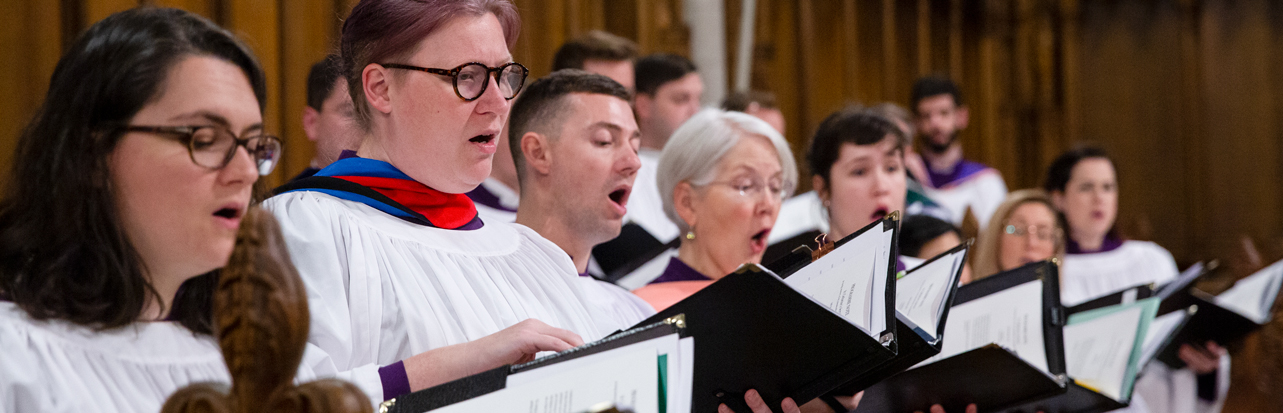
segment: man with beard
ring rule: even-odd
[[[948,211],[953,222],[960,225],[969,209],[982,228],[1005,197],[1007,189],[1000,173],[996,170],[980,163],[964,159],[959,134],[968,124],[969,116],[958,87],[949,78],[927,77],[917,80],[912,89],[911,107],[915,112],[921,147],[920,153],[927,167],[928,179],[922,182],[927,189],[928,195]]]
[[[513,104],[509,125],[508,140],[516,168],[520,190],[521,206],[516,215],[516,223],[530,228],[555,244],[568,254],[577,271],[587,300],[596,302],[599,309],[616,313],[620,318],[637,322],[654,313],[652,308],[630,292],[586,275],[593,246],[613,239],[620,233],[626,206],[641,164],[637,151],[640,144],[640,133],[628,101],[629,93],[623,86],[605,76],[574,69],[558,71],[527,86]]]

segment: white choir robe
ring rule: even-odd
[[[333,360],[338,371],[375,369],[436,348],[472,341],[532,318],[576,333],[589,342],[617,330],[629,327],[655,312],[643,300],[617,287],[578,275],[568,255],[553,243],[522,225],[491,222],[476,230],[448,230],[412,224],[363,204],[316,192],[292,192],[273,197],[262,204],[277,217],[294,262],[306,284],[312,320],[309,345]]]
[[[660,151],[643,148],[637,152],[642,165],[638,170],[632,192],[629,197],[624,222],[630,222],[638,224],[660,242],[666,244],[681,235],[678,226],[670,220],[664,211],[662,199],[657,184],[657,176]]]
[[[985,228],[989,220],[1000,204],[1004,201],[1008,191],[1002,176],[996,169],[987,168],[982,171],[940,188],[924,188],[927,196],[936,202],[951,215],[951,221],[956,225],[961,225],[968,206],[979,223],[979,228]]]
[[[1152,283],[1160,285],[1176,278],[1179,272],[1171,253],[1153,242],[1128,240],[1112,251],[1080,254],[1067,254],[1060,269],[1062,305],[1071,306],[1137,285]],[[1229,359],[1228,355],[1221,357],[1217,380],[1217,398],[1213,403],[1198,399],[1196,375],[1188,369],[1173,370],[1156,360],[1145,366],[1136,384],[1131,405],[1119,411],[1143,413],[1212,413],[1219,412],[1227,394],[1230,379]]]
[[[826,212],[822,202],[815,191],[810,191],[791,197],[782,203],[778,217],[768,237],[768,244],[772,245],[776,243],[810,231],[818,231],[822,233],[828,233],[829,227]]]
[[[99,331],[61,320],[35,321],[12,302],[0,302],[0,413],[52,412],[97,412],[108,413],[157,412],[172,393],[191,384],[205,382],[230,384],[230,377],[215,339],[210,336],[197,335],[173,321],[137,322],[121,328]],[[306,353],[296,377],[301,381],[310,381],[319,376],[351,379],[353,375],[327,369],[330,365],[321,354]],[[362,389],[377,405],[381,387]]]

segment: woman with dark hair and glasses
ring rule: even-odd
[[[20,137],[0,211],[0,392],[0,412],[70,411],[101,412],[157,411],[171,392],[192,382],[225,382],[230,378],[212,334],[211,298],[218,274],[232,252],[238,226],[250,203],[252,187],[260,175],[269,173],[281,154],[280,140],[265,133],[261,116],[266,89],[262,70],[248,49],[229,33],[201,17],[175,9],[139,8],[115,14],[93,25],[68,50],[55,69],[44,104]]]
[[[540,351],[563,351],[642,320],[611,319],[618,311],[596,311],[585,284],[596,280],[580,279],[570,258],[559,247],[525,226],[481,220],[466,194],[487,178],[512,100],[523,87],[528,71],[513,60],[509,50],[516,40],[520,22],[514,5],[505,0],[362,0],[345,21],[341,38],[341,62],[364,137],[361,146],[311,177],[285,186],[263,204],[277,216],[299,272],[307,285],[312,323],[309,345],[329,356],[358,386],[381,391],[381,400],[532,357]]]

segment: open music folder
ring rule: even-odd
[[[972,242],[968,241],[930,259],[899,275],[896,284],[896,308],[897,354],[890,361],[867,372],[836,390],[834,394],[850,394],[869,387],[884,379],[909,368],[940,353],[948,314],[952,307],[959,280]]]
[[[1065,393],[1029,403],[1007,411],[1014,412],[1077,413],[1101,413],[1129,406],[1136,379],[1144,365],[1144,343],[1159,306],[1159,299],[1155,297],[1137,300],[1129,298],[1125,293],[1110,295],[1119,300],[1111,305],[1100,305],[1089,307],[1078,306],[1071,308],[1067,323],[1063,330],[1066,369],[1069,379]]]
[[[1169,324],[1179,322],[1180,326],[1157,352],[1155,358],[1174,368],[1182,368],[1186,364],[1179,359],[1178,352],[1182,344],[1201,346],[1208,341],[1225,344],[1238,340],[1269,322],[1272,317],[1272,310],[1283,284],[1283,261],[1279,261],[1238,281],[1229,289],[1218,295],[1212,295],[1187,285],[1185,294],[1174,293],[1170,298],[1165,299],[1160,312]]]
[[[1044,261],[997,274],[958,288],[946,322],[940,354],[919,365],[880,382],[867,389],[857,412],[902,412],[927,411],[931,405],[940,404],[948,411],[961,411],[974,402],[982,411],[995,411],[1063,393],[1067,390],[1062,333],[1064,314],[1059,299],[1059,284],[1056,263]]]
[[[742,399],[748,389],[756,389],[768,404],[776,407],[783,398],[792,397],[799,405],[831,391],[894,357],[896,346],[894,307],[898,213],[894,213],[835,243],[832,250],[812,262],[802,265],[784,279],[760,265],[748,264],[643,322],[649,323],[683,313],[690,321],[687,332],[700,340],[696,352],[691,411],[715,411],[721,402],[738,411],[748,411]]]
[[[539,413],[567,413],[589,411],[596,405],[606,403],[638,413],[690,412],[690,390],[693,375],[694,339],[686,334],[686,319],[680,315],[620,333],[592,343],[523,364],[506,366],[398,397],[383,403],[380,411],[398,413],[446,413],[487,411],[500,412],[521,411]]]

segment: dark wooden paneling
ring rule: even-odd
[[[0,134],[0,177],[7,175],[18,135],[42,101],[48,80],[60,56],[63,39],[61,7],[58,3],[6,2],[0,8],[0,13],[12,18],[0,30],[0,89]],[[0,179],[0,186],[5,181]]]
[[[907,104],[912,81],[927,73],[946,73],[959,82],[971,108],[972,122],[961,138],[968,157],[998,167],[1012,189],[1040,185],[1045,166],[1062,151],[1083,140],[1098,143],[1113,153],[1121,175],[1121,226],[1134,235],[1155,240],[1171,250],[1182,264],[1213,258],[1240,260],[1243,237],[1257,240],[1268,259],[1283,255],[1283,83],[1283,5],[1270,0],[758,0],[753,43],[751,87],[775,92],[787,122],[786,134],[800,162],[816,125],[830,112],[850,102]],[[212,18],[245,38],[262,60],[269,77],[270,99],[265,120],[286,139],[286,156],[272,182],[277,183],[305,167],[313,151],[300,126],[307,69],[336,43],[343,18],[358,0],[11,0],[0,2],[0,12],[12,20],[0,29],[0,161],[7,171],[16,138],[43,97],[49,76],[66,43],[84,28],[110,14],[142,3],[183,8]],[[523,31],[512,54],[539,76],[549,73],[553,51],[566,39],[592,29],[603,29],[637,41],[643,52],[689,53],[689,31],[682,19],[682,0],[514,0],[523,18]],[[1283,376],[1283,355],[1273,349],[1280,340],[1254,339],[1241,350],[1249,357],[1236,359],[1235,393],[1225,411],[1260,411],[1283,401],[1261,384]],[[742,0],[726,0],[728,62],[734,62]]]
[[[337,52],[337,38],[341,17],[337,9],[341,4],[334,2],[318,2],[314,0],[281,0],[279,4],[280,18],[280,74],[279,93],[281,108],[278,130],[286,148],[280,167],[283,171],[282,177],[288,178],[309,165],[314,153],[314,148],[302,128],[301,120],[303,111],[306,106],[307,79],[311,66],[332,52]]]

